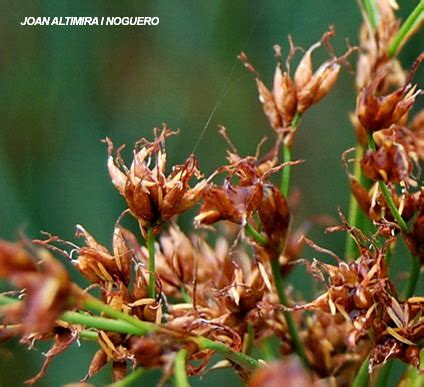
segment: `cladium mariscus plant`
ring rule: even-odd
[[[44,376],[51,361],[75,342],[94,341],[99,345],[78,386],[89,385],[89,379],[108,363],[112,363],[114,386],[141,385],[143,374],[154,368],[162,369],[161,385],[170,381],[178,386],[189,386],[191,376],[222,368],[231,368],[250,386],[386,386],[394,359],[407,365],[400,385],[415,386],[424,384],[424,297],[415,292],[424,260],[424,193],[419,169],[424,157],[424,110],[412,115],[412,108],[422,92],[413,79],[424,57],[420,52],[412,68],[406,71],[396,57],[402,47],[424,23],[424,0],[420,2],[403,24],[394,16],[398,5],[392,0],[365,0],[360,4],[363,17],[358,48],[349,45],[344,53],[335,54],[330,43],[335,31],[331,26],[307,51],[297,47],[290,36],[285,60],[280,46],[273,47],[277,61],[272,88],[266,85],[243,51],[238,58],[254,77],[262,106],[275,139],[267,152],[261,152],[262,142],[254,156],[240,156],[224,126],[219,131],[228,143],[227,161],[209,176],[203,175],[193,154],[179,165],[167,166],[167,141],[178,133],[165,126],[155,129],[152,140],[142,139],[134,145],[132,164],[125,165],[122,146],[116,149],[111,139],[106,138],[108,169],[112,183],[128,207],[114,225],[111,250],[103,246],[79,224],[76,233],[83,241],[81,246],[49,234],[31,241],[23,237],[18,243],[0,241],[0,276],[10,282],[13,290],[0,294],[1,342],[16,337],[31,349],[40,339],[53,341],[39,373],[26,382],[34,385]],[[346,150],[342,156],[352,194],[349,211],[339,210],[340,223],[327,228],[327,232],[346,232],[346,254],[341,257],[308,239],[305,230],[291,229],[290,174],[302,160],[291,160],[291,149],[304,114],[330,92],[343,68],[352,71],[355,56],[357,104],[351,119],[357,135],[356,147]],[[295,265],[304,265],[321,290],[313,300],[306,300],[287,283],[287,275]],[[390,261],[407,258],[392,256],[395,245],[403,240],[411,253],[411,265],[405,289],[388,276]],[[90,284],[85,290],[76,285],[60,261],[64,256]],[[197,207],[192,235],[177,226],[177,216]],[[301,258],[301,250],[306,245],[329,256],[331,263]],[[328,51],[328,59],[315,69],[312,61],[316,50]],[[137,234],[122,226],[124,217],[132,217],[140,225]],[[278,343],[278,355],[269,350],[270,340]],[[299,50],[301,58],[296,68],[291,65]],[[275,177],[281,175],[281,185],[274,185]],[[220,233],[212,239],[211,229]]]

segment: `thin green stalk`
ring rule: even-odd
[[[392,214],[404,234],[409,233],[409,229],[406,223],[399,212],[392,198],[389,190],[387,186],[383,180],[379,180],[379,186],[382,192],[384,198],[389,207]],[[414,293],[417,285],[421,267],[419,261],[417,257],[411,255],[411,266],[408,280],[405,291],[405,298],[411,297]],[[369,147],[374,151],[376,150],[376,146],[372,134],[369,134]]]
[[[299,336],[297,327],[293,319],[292,314],[288,311],[284,311],[283,314],[285,318],[295,351],[306,366],[309,366],[309,362],[302,342],[300,336]],[[271,265],[273,276],[277,291],[281,304],[288,306],[288,300],[284,290],[284,284],[283,279],[280,271],[278,258],[271,261]],[[265,246],[267,243],[267,239],[257,232],[251,225],[247,223],[245,229],[248,234],[255,239],[261,244]]]
[[[156,289],[155,291],[156,286],[155,267],[155,251],[154,242],[155,244],[153,229],[151,226],[148,230],[146,242],[149,254],[149,273],[148,294],[149,298],[155,298],[156,296]]]
[[[365,387],[368,385],[369,379],[369,374],[368,370],[369,364],[369,357],[367,357],[362,364],[356,376],[352,385],[352,387]]]
[[[245,344],[243,352],[247,354],[250,354],[251,351],[253,346],[254,336],[254,328],[252,324],[248,323],[247,325],[247,329],[246,336]]]
[[[399,212],[393,200],[389,190],[386,184],[383,180],[379,180],[378,183],[384,198],[391,212],[397,223],[401,229],[403,233],[408,233],[408,227],[406,223]],[[369,146],[371,150],[376,151],[376,146],[372,134],[368,134]]]
[[[97,341],[98,337],[98,332],[90,330],[84,329],[81,332],[80,330],[79,336],[81,339],[89,341]]]
[[[348,217],[348,224],[353,227],[359,227],[361,218],[363,215],[359,207],[359,205],[354,195],[351,193],[350,197]],[[354,240],[348,232],[346,237],[345,256],[348,261],[353,260],[358,252],[358,250]],[[362,174],[361,169],[360,163],[356,162],[354,166],[354,176],[357,181],[361,181]],[[355,148],[355,160],[360,160],[363,155],[363,149],[362,145],[358,142]]]
[[[421,0],[405,21],[391,42],[388,49],[388,56],[392,57],[397,54],[398,51],[407,39],[409,34],[416,29],[418,25],[423,21],[424,15],[424,0]]]
[[[93,297],[89,297],[84,301],[84,305],[87,309],[92,310],[103,313],[109,316],[117,319],[127,323],[134,327],[139,329],[139,335],[143,335],[147,333],[151,333],[155,332],[159,330],[159,326],[155,324],[148,322],[139,320],[139,319],[128,314],[115,309],[107,305]]]
[[[281,191],[284,196],[287,197],[289,192],[290,179],[291,171],[291,167],[290,165],[283,167],[282,174]],[[289,146],[284,144],[283,148],[283,152],[284,162],[292,161],[291,160],[291,150]]]
[[[186,371],[186,360],[187,350],[185,349],[181,349],[177,354],[175,359],[174,370],[175,382],[175,386],[180,387],[189,387],[190,385],[188,381],[188,379]]]
[[[232,350],[228,347],[222,343],[213,341],[207,338],[200,336],[199,336],[189,338],[197,344],[200,349],[205,349],[213,350],[223,355],[228,359],[241,366],[248,370],[252,371],[259,367],[260,365],[259,361],[241,352],[236,352]]]
[[[109,385],[109,387],[125,387],[129,386],[134,385],[137,380],[146,372],[146,370],[140,367],[138,368],[137,368],[123,379],[114,383]]]
[[[372,29],[374,31],[377,29],[379,17],[378,9],[375,0],[363,0],[363,6]]]
[[[147,332],[145,330],[138,328],[124,321],[89,315],[77,312],[67,311],[62,314],[60,320],[64,321],[70,324],[76,324],[84,326],[101,330],[116,332],[120,333],[138,335],[143,335]]]
[[[181,297],[186,303],[191,304],[193,302],[190,296],[187,292],[186,287],[185,289],[184,285],[180,287],[180,291]]]
[[[83,325],[87,327],[121,333],[138,335],[142,335],[146,333],[146,330],[135,326],[125,321],[116,320],[112,319],[84,314],[79,312],[68,311],[63,313],[59,319],[70,324],[74,324]],[[21,302],[21,301],[5,296],[0,295],[0,305],[9,305]],[[89,331],[85,331],[85,335],[87,336]],[[91,332],[89,336],[92,336]]]
[[[267,238],[265,237],[261,234],[248,223],[246,223],[245,227],[245,231],[247,235],[254,239],[259,243],[264,246],[266,246],[268,242]]]
[[[281,186],[280,188],[283,195],[287,197],[289,193],[290,180],[291,172],[291,166],[289,165],[283,169],[282,174]],[[283,149],[283,162],[287,162],[291,161],[291,146],[287,144],[284,144]],[[291,125],[292,130],[296,129],[300,123],[301,119],[301,113],[297,111],[292,120]]]
[[[294,321],[292,314],[288,311],[283,311],[284,318],[285,318],[290,336],[292,340],[295,351],[306,367],[311,367],[308,359],[301,339],[298,332],[298,329]],[[285,292],[284,287],[284,283],[283,278],[280,271],[280,267],[278,259],[273,259],[271,263],[272,272],[275,284],[280,301],[284,306],[289,306],[288,299]]]
[[[77,324],[96,329],[140,336],[160,330],[160,326],[149,322],[141,321],[127,314],[114,309],[93,298],[84,301],[84,306],[88,309],[97,311],[105,314],[118,320],[95,316],[92,316],[77,312],[68,311],[63,314],[60,319],[71,324]],[[188,336],[186,339],[197,343],[200,349],[211,349],[223,355],[246,369],[251,370],[259,367],[259,362],[255,359],[243,353],[234,351],[222,343],[216,342],[201,336]],[[20,301],[12,298],[0,295],[0,305],[8,305],[14,303],[19,303]]]
[[[264,339],[262,343],[262,352],[263,360],[264,358],[267,362],[271,362],[277,359],[277,358],[271,345],[271,342],[269,337],[268,337]]]

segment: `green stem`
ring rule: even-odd
[[[84,340],[91,341],[97,341],[98,337],[98,332],[90,330],[84,329],[79,333],[79,337]]]
[[[393,200],[389,190],[386,184],[383,180],[378,180],[379,186],[385,200],[394,218],[404,234],[409,232],[408,227],[406,223],[399,212]],[[372,134],[368,134],[369,146],[371,150],[376,151],[376,145],[373,138]]]
[[[245,231],[247,235],[254,239],[260,244],[264,246],[266,246],[268,242],[268,239],[261,234],[248,223],[246,223],[245,227]]]
[[[418,258],[412,255],[411,256],[411,263],[408,280],[407,284],[405,289],[404,296],[406,299],[413,296],[417,285],[420,273],[421,267],[421,266],[420,262]]]
[[[139,331],[138,335],[143,335],[147,333],[151,333],[155,332],[159,330],[159,326],[155,324],[148,322],[139,320],[139,319],[128,314],[115,309],[94,298],[95,297],[89,297],[84,301],[84,305],[87,309],[92,310],[103,313],[109,316],[117,319],[127,323],[138,329]]]
[[[356,376],[352,385],[352,387],[365,387],[368,385],[369,377],[368,366],[369,368],[369,357],[367,357],[363,362]]]
[[[302,112],[301,114],[298,110],[292,120],[291,125],[292,129],[296,129],[300,123],[301,119]]]
[[[104,313],[111,317],[117,318],[117,320],[83,314],[78,312],[74,312],[70,311],[64,312],[60,319],[71,324],[77,324],[96,329],[140,336],[160,330],[160,326],[149,322],[141,321],[127,314],[114,309],[93,298],[84,301],[84,306],[88,309]],[[225,345],[200,336],[188,336],[187,339],[197,343],[200,349],[211,349],[223,355],[246,369],[251,370],[259,367],[259,362],[255,359],[243,353],[233,351]],[[12,298],[0,295],[0,305],[7,305],[21,302]]]
[[[372,30],[374,31],[377,29],[379,16],[378,9],[375,0],[363,0],[363,5]]]
[[[146,242],[149,254],[149,273],[148,294],[149,298],[155,298],[156,296],[156,289],[155,291],[156,286],[155,267],[155,251],[154,242],[155,244],[153,229],[151,226],[148,230]]]
[[[298,333],[298,330],[291,313],[288,311],[284,311],[283,314],[285,318],[288,328],[290,336],[292,340],[295,351],[306,366],[309,366],[309,362],[302,342]],[[271,264],[273,276],[280,302],[285,306],[289,306],[288,300],[284,290],[284,284],[283,279],[281,275],[278,258],[271,261]],[[248,222],[245,227],[246,232],[252,237],[258,241],[262,245],[266,246],[268,240],[260,234],[259,234]]]
[[[281,191],[284,196],[287,197],[289,192],[290,179],[291,171],[291,167],[292,166],[288,165],[283,168],[282,172]],[[289,146],[288,145],[284,145],[283,149],[283,153],[284,161],[285,162],[291,161],[291,150]]]
[[[359,227],[362,214],[355,196],[351,193],[350,197],[348,217],[348,224],[353,227]],[[348,232],[346,237],[345,254],[347,260],[349,261],[353,260],[358,252],[359,252],[356,245],[354,240]],[[354,166],[354,178],[360,183],[362,175],[360,163],[361,162],[357,161]],[[358,142],[355,148],[355,160],[360,160],[363,155],[363,149],[362,145]]]
[[[305,366],[310,367],[310,364],[308,359],[301,339],[299,335],[298,330],[293,318],[292,314],[288,311],[284,311],[283,314],[286,321],[289,333],[292,340],[295,351],[299,357],[303,362]],[[280,271],[280,267],[278,259],[273,259],[271,263],[272,272],[275,284],[280,301],[284,306],[289,306],[289,302],[284,289],[284,283],[283,278]]]
[[[419,23],[421,23],[424,16],[424,0],[421,0],[403,24],[391,42],[388,49],[388,56],[392,57],[397,54],[398,51],[407,39],[409,34],[417,27]]]
[[[188,381],[188,379],[186,371],[186,363],[185,365],[186,360],[187,350],[185,349],[181,349],[177,354],[175,359],[174,370],[175,382],[175,386],[180,387],[189,387],[190,385]]]
[[[147,332],[130,324],[124,321],[89,315],[77,312],[68,311],[63,313],[60,319],[70,324],[76,324],[84,326],[101,330],[116,332],[120,333],[138,335],[143,335]]]
[[[290,180],[291,172],[291,166],[289,165],[282,170],[281,193],[286,197],[287,197],[289,193]],[[287,162],[291,161],[291,145],[287,144],[284,144],[283,149],[283,162]],[[301,113],[297,111],[292,120],[291,125],[292,130],[296,129],[300,123],[301,119]]]
[[[243,352],[247,354],[250,354],[251,351],[253,346],[254,336],[254,328],[252,324],[248,323],[247,326],[246,338]]]
[[[379,180],[379,186],[381,190],[385,200],[388,205],[393,216],[404,234],[409,233],[409,229],[406,223],[399,212],[392,198],[389,190],[387,186],[383,180]],[[408,298],[414,294],[418,280],[421,266],[419,261],[417,257],[411,255],[411,266],[408,280],[405,291],[405,297]],[[372,134],[369,134],[369,147],[374,151],[376,150],[376,146]]]
[[[263,360],[264,358],[267,362],[271,362],[276,360],[277,358],[272,347],[270,337],[268,337],[264,339],[262,343],[262,352]]]
[[[141,367],[137,368],[131,373],[125,377],[125,378],[114,383],[109,385],[109,387],[125,387],[133,385],[146,371],[142,368]]]
[[[192,337],[191,336],[191,340],[197,344],[200,349],[206,349],[213,350],[223,355],[228,359],[241,366],[248,370],[252,371],[259,367],[260,365],[259,361],[241,352],[235,352],[225,345],[219,342],[216,342],[204,337],[200,336]]]
[[[125,321],[116,320],[112,319],[84,314],[79,312],[68,311],[63,313],[59,319],[70,324],[74,324],[83,325],[92,328],[128,334],[141,335],[145,334],[146,330],[135,326]],[[0,305],[9,305],[21,302],[21,301],[8,297],[4,296],[0,296]],[[90,331],[85,331],[86,333]]]

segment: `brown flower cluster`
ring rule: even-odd
[[[302,114],[309,108],[329,94],[336,82],[342,65],[356,48],[349,48],[346,53],[339,57],[335,55],[329,42],[334,35],[334,30],[331,26],[329,31],[325,32],[320,40],[309,48],[304,54],[296,69],[293,78],[290,74],[291,70],[291,62],[296,52],[300,48],[295,46],[291,38],[289,38],[290,49],[285,66],[285,71],[283,71],[281,61],[282,51],[279,45],[274,46],[275,55],[278,60],[274,75],[272,91],[268,89],[253,66],[248,62],[246,54],[242,52],[239,57],[247,69],[255,75],[260,102],[272,128],[284,136],[285,142],[290,145],[293,141],[297,123],[293,124],[295,117]],[[332,57],[320,65],[315,71],[313,70],[312,53],[324,44]]]
[[[167,140],[176,133],[165,126],[155,129],[153,140],[142,139],[135,144],[129,168],[123,161],[123,145],[115,151],[111,140],[106,138],[108,153],[107,166],[112,183],[125,201],[126,208],[114,225],[110,249],[102,245],[82,226],[77,225],[76,234],[83,241],[79,245],[49,234],[43,239],[16,243],[0,242],[0,277],[9,280],[14,290],[0,294],[1,342],[17,336],[32,349],[39,340],[54,340],[40,372],[26,383],[34,384],[42,378],[53,358],[78,341],[93,340],[99,345],[85,373],[80,375],[81,385],[88,385],[90,378],[111,362],[114,382],[124,380],[129,372],[161,368],[161,386],[175,374],[176,381],[214,369],[231,367],[252,387],[279,386],[347,386],[352,384],[364,359],[369,359],[369,373],[393,358],[421,370],[424,336],[424,298],[416,293],[415,287],[424,258],[424,195],[420,175],[420,165],[424,158],[424,111],[409,116],[421,91],[413,80],[423,55],[419,56],[408,75],[390,51],[393,36],[399,29],[391,0],[376,0],[379,16],[376,27],[366,18],[360,34],[360,50],[356,73],[357,107],[352,119],[358,137],[356,159],[349,160],[350,149],[343,156],[352,192],[360,209],[348,222],[340,210],[341,225],[326,228],[328,232],[343,231],[355,247],[342,258],[307,239],[306,233],[315,224],[329,224],[324,216],[312,217],[294,229],[296,195],[288,195],[289,169],[303,161],[281,160],[282,150],[290,152],[301,117],[312,106],[328,95],[335,84],[342,66],[356,48],[349,47],[344,55],[336,56],[329,42],[335,33],[332,27],[305,52],[293,75],[289,68],[297,50],[291,38],[288,57],[283,71],[280,46],[274,46],[277,62],[272,90],[268,89],[243,52],[239,55],[245,67],[255,74],[261,104],[272,129],[274,141],[267,153],[261,157],[261,141],[255,156],[241,156],[232,143],[224,127],[219,130],[229,145],[226,162],[205,178],[194,155],[189,155],[183,164],[167,166]],[[400,296],[399,283],[389,276],[389,258],[400,236],[415,257],[405,296]],[[286,282],[291,268],[303,264],[323,290],[309,302]],[[83,289],[72,282],[65,267],[52,253],[62,256],[86,281]],[[178,226],[178,216],[191,210],[197,212],[193,219],[194,233],[186,232]],[[304,245],[330,256],[334,263],[301,257]],[[313,71],[312,54],[324,45],[331,57]],[[224,357],[218,363],[210,361],[215,353]],[[282,175],[283,185],[275,184],[277,175]],[[350,172],[350,161],[355,161],[355,172]],[[123,226],[130,219],[136,224]]]

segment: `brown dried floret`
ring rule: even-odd
[[[286,64],[286,69],[283,73],[281,62],[281,47],[277,45],[274,48],[276,56],[278,60],[274,76],[272,92],[267,88],[254,68],[248,61],[246,54],[243,52],[238,56],[247,69],[255,74],[257,87],[260,101],[263,105],[263,109],[271,125],[277,132],[286,134],[285,139],[286,143],[291,144],[294,134],[290,127],[296,114],[302,114],[311,106],[317,103],[329,93],[337,80],[341,65],[355,48],[349,48],[347,52],[340,57],[336,57],[333,53],[328,41],[334,34],[334,30],[331,26],[329,31],[325,32],[320,41],[311,46],[306,52],[300,62],[295,72],[293,80],[290,74],[290,63],[297,49],[289,37],[290,49]],[[311,58],[313,52],[323,44],[326,45],[332,55],[331,59],[325,62],[314,72]]]
[[[422,92],[416,86],[412,84],[412,79],[419,65],[424,58],[422,53],[415,62],[409,78],[405,84],[391,93],[383,96],[378,95],[377,92],[379,85],[385,76],[385,71],[380,71],[369,85],[363,88],[358,96],[356,111],[357,116],[361,124],[365,129],[369,133],[388,128],[392,125],[400,122],[412,107],[416,98]]]
[[[7,279],[20,289],[25,289],[25,296],[17,308],[13,303],[7,307],[10,311],[10,316],[12,320],[17,318],[22,324],[22,329],[24,333],[36,332],[40,334],[50,331],[56,320],[66,308],[69,298],[73,293],[72,287],[69,276],[65,268],[44,249],[34,250],[34,256],[25,250],[21,245],[0,241],[0,276]]]
[[[127,243],[127,239],[123,237],[124,232],[129,233],[117,224],[115,227],[113,238],[113,254],[110,253],[107,248],[99,244],[82,226],[78,225],[76,235],[81,236],[85,239],[86,246],[76,249],[78,257],[72,261],[76,268],[92,283],[102,283],[120,281],[125,284],[129,283],[131,275],[131,269],[133,253]]]
[[[46,373],[48,367],[55,356],[57,356],[66,350],[71,344],[77,340],[78,336],[76,333],[66,329],[57,328],[54,337],[54,342],[52,346],[49,350],[45,355],[45,360],[41,369],[35,376],[30,379],[26,380],[25,383],[31,385],[36,384],[39,380],[43,378]]]
[[[184,164],[174,166],[172,171],[166,176],[166,161],[167,155],[165,145],[166,139],[170,136],[176,134],[164,125],[162,132],[155,128],[155,138],[153,142],[143,139],[138,142],[134,151],[134,158],[130,168],[126,167],[121,158],[120,153],[122,148],[118,149],[117,157],[113,159],[113,144],[110,139],[106,139],[108,146],[108,168],[113,183],[119,192],[125,199],[131,212],[138,220],[143,233],[146,233],[147,227],[154,227],[155,233],[159,231],[162,225],[174,216],[183,213],[195,205],[201,196],[205,183],[201,180],[194,188],[190,187],[190,182],[193,177],[201,178],[197,165],[197,161],[194,155],[189,156]],[[150,163],[153,158],[156,163],[151,168]]]
[[[412,171],[413,165],[406,152],[404,147],[398,143],[385,143],[375,151],[369,150],[368,149],[361,160],[361,167],[366,177],[372,180],[383,180],[386,182],[397,183],[403,181],[408,181]]]

